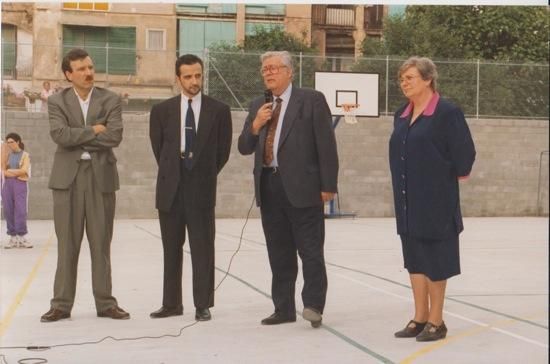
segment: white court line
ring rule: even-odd
[[[548,344],[542,343],[525,337],[520,335],[515,334],[506,330],[495,327],[493,327],[489,324],[466,317],[465,316],[444,310],[444,313],[457,318],[474,324],[480,326],[485,327],[503,334],[517,339],[526,342],[543,348],[548,349]],[[371,289],[402,300],[410,302],[414,300],[407,296],[403,296],[381,288],[376,287],[364,282],[340,273],[336,273],[330,268],[331,274],[332,274]]]

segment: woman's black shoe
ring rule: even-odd
[[[407,324],[405,328],[397,332],[394,333],[395,337],[400,338],[408,338],[415,337],[420,334],[426,325],[426,322],[422,323],[414,321],[415,320],[410,320],[408,324]]]

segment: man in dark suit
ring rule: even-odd
[[[337,190],[338,161],[335,137],[332,127],[331,114],[323,94],[314,90],[292,87],[293,70],[289,52],[267,52],[261,56],[262,65],[261,72],[265,84],[275,99],[272,103],[260,97],[252,101],[238,144],[239,150],[244,155],[255,153],[254,171],[255,193],[257,204],[260,208],[262,221],[272,273],[272,297],[276,311],[260,323],[270,325],[296,321],[295,294],[295,283],[298,271],[297,251],[302,260],[304,281],[302,296],[304,305],[303,316],[314,328],[321,325],[327,290],[327,278],[324,257],[324,222],[323,203],[332,199]]]
[[[116,164],[116,158],[112,150],[120,144],[123,130],[120,98],[109,90],[94,86],[94,65],[87,52],[81,49],[72,49],[62,60],[62,71],[67,79],[73,86],[49,97],[48,102],[50,134],[57,146],[48,187],[53,191],[55,229],[58,241],[58,260],[54,286],[54,296],[51,302],[51,309],[40,318],[43,323],[69,318],[74,302],[76,288],[78,259],[85,226],[91,253],[93,292],[98,316],[116,319],[129,319],[129,314],[119,307],[116,300],[112,295],[110,252],[115,210],[115,191],[119,189],[119,179]]]
[[[164,257],[163,301],[160,309],[150,314],[151,318],[161,318],[183,314],[182,297],[182,271],[183,249],[186,227],[189,237],[193,275],[193,295],[196,311],[195,316],[196,320],[205,321],[211,319],[210,307],[214,306],[214,260],[215,212],[217,176],[229,158],[232,136],[232,122],[229,106],[201,93],[203,74],[203,64],[200,58],[189,54],[177,58],[175,69],[177,78],[181,88],[181,94],[153,106],[150,116],[150,138],[153,151],[158,164],[158,173],[156,191],[156,205],[159,215]]]

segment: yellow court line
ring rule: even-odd
[[[516,320],[500,320],[491,325],[489,325],[465,331],[460,334],[448,337],[445,339],[437,341],[430,345],[426,346],[419,350],[413,353],[398,363],[401,364],[411,364],[415,360],[422,356],[427,354],[444,346],[452,342],[462,338],[472,336],[487,330],[493,329],[497,327],[503,327],[518,323]]]
[[[12,320],[19,305],[25,296],[29,288],[45,258],[52,243],[54,235],[54,233],[52,232],[41,254],[27,278],[15,297],[6,313],[0,322],[0,338],[6,332]]]

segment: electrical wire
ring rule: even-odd
[[[44,351],[54,348],[74,346],[95,345],[110,339],[114,341],[134,341],[148,339],[176,338],[181,336],[184,330],[195,325],[201,321],[195,320],[194,322],[182,327],[177,334],[164,334],[156,336],[148,336],[126,337],[119,338],[111,336],[110,335],[94,341],[71,342],[44,346],[0,346],[0,350],[11,349],[25,349],[31,351]],[[230,258],[226,272],[214,290],[216,291],[222,284],[229,274],[232,263],[235,257],[241,248],[244,232],[250,216],[255,200],[253,196],[252,201],[247,213],[245,221],[241,230],[238,246]],[[17,362],[21,364],[41,364],[48,363],[47,359],[41,358],[23,358]],[[1,364],[8,364],[4,354],[0,354]]]

